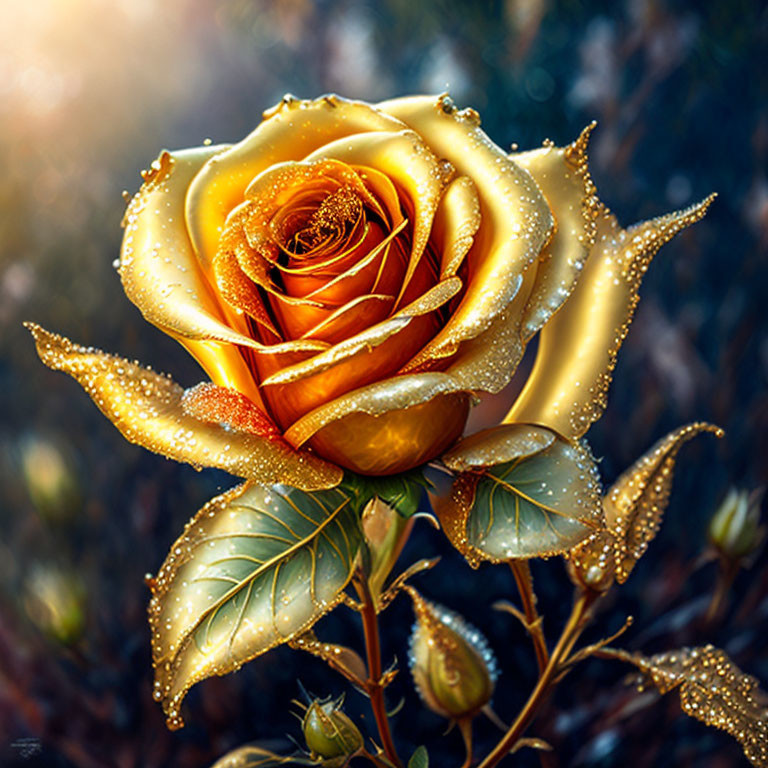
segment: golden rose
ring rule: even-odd
[[[285,97],[242,142],[160,154],[127,211],[119,271],[127,294],[147,319],[181,342],[197,359],[212,381],[185,392],[170,380],[133,363],[84,348],[32,325],[43,361],[74,376],[129,439],[171,457],[269,483],[283,482],[309,490],[339,483],[342,466],[367,475],[398,473],[442,455],[462,433],[474,394],[500,391],[511,379],[528,341],[541,330],[535,368],[505,421],[544,424],[570,439],[580,436],[601,413],[616,354],[631,319],[641,278],[657,248],[704,213],[709,202],[623,230],[598,201],[587,168],[586,147],[591,126],[571,145],[509,155],[486,136],[474,109],[458,110],[447,95],[402,98],[374,105],[329,95],[310,102]]]

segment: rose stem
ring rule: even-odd
[[[514,576],[523,607],[528,632],[533,644],[540,676],[544,671],[549,660],[549,653],[544,635],[542,619],[537,609],[537,599],[533,584],[533,578],[528,560],[519,559],[510,561],[510,567]],[[552,768],[557,762],[550,753],[539,751],[539,762],[543,768]]]
[[[387,716],[382,683],[382,669],[378,618],[373,599],[365,576],[361,576],[355,580],[355,586],[362,603],[360,609],[364,633],[368,671],[368,679],[365,683],[365,689],[369,696],[373,713],[377,726],[383,749],[389,760],[398,768],[402,768],[402,764],[396,750],[392,737]]]
[[[477,768],[491,768],[499,763],[515,745],[522,734],[534,718],[550,690],[556,683],[561,670],[561,666],[586,625],[590,606],[598,596],[594,593],[580,592],[574,603],[570,616],[542,674],[523,708],[514,722],[491,752],[480,764]]]
[[[527,624],[527,628],[533,643],[540,675],[544,672],[549,660],[549,655],[543,630],[541,618],[537,610],[536,604],[537,600],[533,587],[532,575],[528,562],[524,560],[511,560],[510,566],[515,579],[520,596]]]

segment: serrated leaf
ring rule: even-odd
[[[516,446],[529,446],[515,458],[489,467],[476,467],[459,475],[454,485],[450,498],[436,501],[436,509],[446,534],[473,566],[484,560],[494,562],[558,554],[568,550],[588,536],[597,524],[600,513],[599,481],[595,465],[587,446],[556,436],[550,444],[534,453],[527,442],[519,439],[523,425],[509,425]]]
[[[756,766],[768,766],[768,696],[759,689],[758,681],[750,675],[743,673],[722,650],[709,645],[703,647],[685,648],[648,657],[624,652],[612,652],[617,656],[635,665],[641,672],[640,684],[653,684],[662,695],[678,688],[681,707],[685,713],[711,726],[725,731],[738,740],[746,757]]]
[[[191,686],[210,676],[227,674],[259,655],[307,631],[316,620],[336,606],[352,574],[361,536],[358,513],[349,492],[339,488],[309,493],[285,486],[264,487],[247,483],[212,500],[197,513],[174,546],[156,578],[149,583],[153,593],[149,611],[155,672],[155,697],[162,702],[171,729],[183,726],[179,711],[182,700]]]
[[[710,432],[720,437],[724,432],[714,425],[703,422],[696,422],[678,428],[660,440],[625,472],[617,480],[605,496],[603,503],[606,527],[613,538],[616,551],[616,578],[619,583],[625,582],[638,559],[642,556],[659,529],[663,515],[669,500],[677,454],[684,443],[702,432]]]
[[[422,745],[416,749],[409,760],[407,768],[429,768],[429,762],[428,753],[426,747]]]

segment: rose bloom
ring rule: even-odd
[[[205,370],[211,381],[185,391],[162,375],[31,326],[44,362],[73,375],[128,438],[165,455],[202,466],[217,466],[264,483],[285,482],[304,488],[330,487],[340,481],[342,467],[373,476],[401,472],[441,456],[462,435],[471,403],[479,393],[496,393],[509,383],[528,343],[541,330],[533,371],[505,421],[541,424],[569,438],[579,438],[603,410],[611,372],[635,305],[640,279],[659,246],[704,213],[709,202],[623,230],[597,199],[587,168],[588,127],[572,145],[510,154],[489,140],[474,109],[458,110],[448,95],[401,98],[374,105],[329,95],[309,102],[286,96],[241,143],[160,153],[128,208],[119,270],[127,294],[149,320],[183,344]]]

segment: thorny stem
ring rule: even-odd
[[[549,660],[549,655],[543,631],[541,619],[536,606],[537,599],[534,591],[531,571],[528,562],[524,560],[511,560],[510,566],[515,579],[520,596],[526,620],[527,628],[533,643],[540,675],[544,671]]]
[[[477,768],[491,768],[499,763],[513,748],[533,719],[560,675],[561,665],[567,658],[568,653],[572,649],[586,625],[590,607],[598,595],[583,591],[578,594],[568,620],[543,672],[519,715],[496,746]]]
[[[355,579],[355,587],[361,600],[360,612],[364,633],[368,671],[368,679],[365,683],[364,687],[370,699],[372,710],[384,751],[388,759],[398,768],[402,768],[402,763],[397,753],[391,733],[384,698],[384,688],[382,684],[382,669],[378,618],[371,592],[365,576],[361,575]]]

